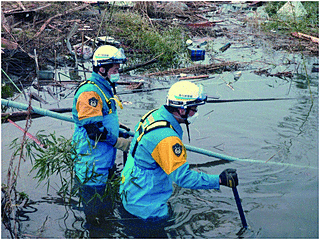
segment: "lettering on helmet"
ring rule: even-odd
[[[111,56],[109,54],[105,54],[101,53],[103,54],[98,54],[97,53],[96,58],[108,58]]]
[[[94,97],[90,98],[88,101],[90,106],[95,107],[97,107],[98,103],[98,99]]]
[[[193,96],[192,95],[188,95],[180,94],[177,96],[185,98],[193,98]]]

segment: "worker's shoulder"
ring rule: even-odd
[[[95,84],[91,84],[87,82],[82,82],[84,83],[81,83],[75,92],[75,98],[77,98],[81,95],[85,94],[87,96],[91,96],[89,95],[96,96],[100,96],[100,98],[103,98],[103,94],[99,88]]]
[[[171,137],[175,137],[179,139],[180,139],[178,135],[174,129],[169,126],[163,126],[165,127],[160,127],[151,131],[147,135],[152,139],[154,139],[154,141],[159,142],[163,140],[164,139]]]

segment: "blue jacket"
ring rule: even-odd
[[[169,215],[167,202],[172,194],[173,188],[172,183],[174,182],[180,186],[185,188],[198,189],[219,189],[219,175],[210,175],[190,170],[189,165],[186,160],[187,156],[186,150],[181,140],[183,132],[181,127],[177,120],[163,106],[147,117],[142,127],[146,127],[159,120],[165,120],[170,123],[170,127],[157,128],[143,135],[138,144],[133,158],[133,153],[136,141],[140,134],[136,132],[131,144],[127,162],[122,172],[122,183],[120,186],[120,192],[124,208],[130,213],[143,219],[154,218],[165,218]],[[137,131],[139,124],[134,128]]]
[[[73,137],[73,141],[76,145],[77,157],[75,164],[75,173],[82,183],[86,183],[88,185],[98,186],[105,185],[108,176],[109,170],[114,164],[116,156],[116,149],[113,147],[117,140],[119,133],[119,124],[115,100],[110,99],[115,96],[113,95],[112,88],[108,81],[93,71],[91,78],[87,79],[93,83],[87,83],[80,87],[76,93],[74,99],[72,112],[75,123],[75,129]],[[104,126],[108,132],[106,141],[96,141],[89,139],[86,130],[83,125],[102,121],[103,125],[102,130]],[[86,182],[93,172],[100,174],[92,180]]]

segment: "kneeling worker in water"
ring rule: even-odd
[[[169,208],[167,202],[173,191],[172,183],[174,182],[181,187],[193,189],[220,189],[220,185],[224,185],[230,187],[234,187],[238,185],[238,178],[235,169],[226,169],[219,175],[210,175],[200,172],[193,171],[189,169],[186,150],[182,142],[183,131],[180,124],[185,123],[189,137],[189,125],[193,118],[197,117],[198,106],[205,104],[207,97],[203,92],[203,87],[187,81],[181,81],[172,85],[168,93],[166,104],[155,110],[151,111],[144,116],[136,127],[136,131],[131,144],[127,162],[122,172],[122,183],[120,186],[120,193],[124,209],[131,214],[143,220],[149,220],[154,221],[170,218]]]

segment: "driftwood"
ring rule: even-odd
[[[197,64],[191,67],[179,69],[173,69],[165,71],[152,73],[145,75],[148,76],[155,76],[172,75],[176,75],[182,73],[205,73],[212,72],[217,70],[222,69],[228,66],[230,67],[234,67],[236,70],[241,64],[245,64],[243,63],[235,62],[231,62],[227,61],[229,62],[215,63],[210,64],[206,65],[203,65]]]
[[[208,75],[200,75],[198,76],[192,76],[180,77],[179,80],[187,80],[194,79],[207,78],[210,76]]]
[[[61,13],[51,17],[48,19],[46,21],[41,27],[39,31],[38,31],[32,39],[34,39],[38,37],[44,30],[49,23],[55,18],[61,17],[61,16],[69,14],[73,12],[78,11],[89,6],[89,4],[84,4],[84,5],[68,10],[63,13]]]
[[[3,13],[8,16],[11,15],[19,14],[24,13],[29,13],[38,11],[43,10],[43,9],[48,7],[52,5],[50,4],[49,4],[42,6],[41,7],[29,10],[24,7],[21,2],[20,0],[18,3],[23,10],[24,11],[13,9],[14,10],[4,11]]]
[[[42,103],[46,104],[49,102],[46,101],[37,94],[35,93],[31,93],[30,96],[31,98]]]
[[[312,41],[312,42],[320,44],[319,43],[319,38],[314,37],[309,35],[298,32],[292,32],[291,35],[295,36],[295,37],[303,39]]]
[[[293,77],[293,75],[291,71],[287,72],[278,72],[274,74],[269,73],[268,70],[264,69],[265,70],[252,71],[256,74],[260,76],[264,74],[265,75],[268,77],[270,76],[271,77],[277,77],[281,78],[281,79],[286,77],[291,78]]]
[[[26,120],[27,114],[28,116],[28,111],[18,111],[20,112],[2,113],[1,115],[2,123],[5,123],[7,120],[9,118],[14,121]],[[54,112],[61,113],[71,112],[72,110],[72,108],[60,108],[56,109],[49,109],[49,110]],[[33,119],[41,117],[43,117],[44,116],[36,113],[30,113],[30,114],[32,118]]]

